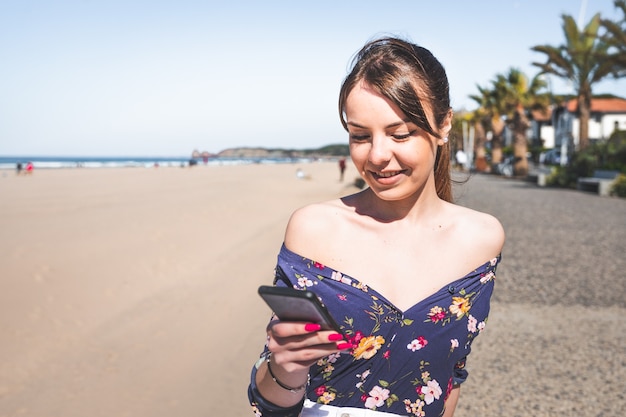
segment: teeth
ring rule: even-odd
[[[397,172],[381,172],[377,173],[377,175],[384,178],[388,178],[398,174],[399,172],[395,171]]]

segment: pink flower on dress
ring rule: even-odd
[[[328,356],[327,359],[329,363],[334,363],[339,359],[340,355],[340,353],[335,353]]]
[[[484,284],[494,279],[495,279],[495,273],[492,271],[488,272],[488,273],[481,276],[480,281],[483,285]]]
[[[428,381],[426,385],[421,387],[421,393],[424,394],[424,402],[428,405],[432,403],[435,399],[439,399],[442,393],[442,389],[440,388],[439,384],[436,380]]]
[[[419,336],[418,338],[413,340],[412,342],[407,345],[407,349],[408,349],[414,352],[421,349],[426,346],[428,342],[423,336]]]
[[[468,323],[467,327],[469,332],[474,333],[477,331],[477,319],[470,314],[468,319]]]
[[[428,315],[433,323],[436,323],[445,319],[446,315],[446,313],[441,307],[437,306],[433,307],[432,307]]]
[[[379,386],[375,386],[369,393],[369,397],[365,400],[365,407],[370,409],[374,409],[377,407],[381,407],[389,396],[390,391]]]
[[[335,281],[341,282],[347,285],[351,285],[352,284],[352,280],[348,277],[337,271],[332,271],[331,275],[331,279]]]
[[[450,340],[451,344],[451,351],[458,347],[459,347],[459,343],[458,339],[452,339]]]
[[[299,277],[298,278],[298,286],[301,287],[308,287],[313,286],[313,281],[308,278],[305,276],[301,276]]]
[[[354,345],[358,345],[361,340],[362,338],[363,340],[364,334],[360,331],[356,331],[353,337],[348,337],[348,342],[352,343]]]

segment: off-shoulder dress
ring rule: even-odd
[[[445,400],[453,387],[467,379],[466,362],[473,341],[485,327],[490,307],[490,302],[500,256],[488,261],[404,311],[395,306],[373,288],[355,278],[342,273],[291,251],[282,244],[275,272],[275,285],[312,290],[326,304],[354,348],[320,359],[310,370],[310,384],[304,398],[315,403],[344,407],[356,407],[409,416],[438,416],[442,414]],[[303,404],[288,409],[277,407],[260,396],[255,384],[256,367],[254,367],[248,393],[255,415],[266,417],[297,417]],[[411,291],[410,282],[405,291]],[[266,347],[262,356],[267,354]]]

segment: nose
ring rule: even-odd
[[[369,162],[373,165],[379,166],[388,164],[387,163],[391,160],[392,156],[391,142],[386,136],[382,135],[378,135],[372,138],[370,151],[368,157]]]

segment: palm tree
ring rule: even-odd
[[[616,64],[613,69],[612,75],[616,78],[618,78],[626,76],[626,0],[615,0],[614,3],[615,7],[621,10],[623,15],[622,20],[616,22],[609,20],[601,19],[601,25],[606,30],[602,38],[606,43],[617,50],[617,56],[614,63]]]
[[[485,111],[481,106],[478,109],[468,112],[455,113],[452,130],[454,131],[454,151],[462,150],[467,154],[474,153],[474,166],[477,171],[487,171],[485,145],[486,141],[484,124],[485,120]],[[463,141],[464,136],[467,132],[465,130],[468,125],[473,127],[474,131],[474,144],[473,149],[465,149]]]
[[[491,132],[491,158],[492,166],[499,164],[502,160],[502,136],[505,126],[501,104],[495,88],[491,89],[477,85],[479,91],[479,95],[469,95],[471,99],[478,103],[479,107],[476,111],[476,115],[480,120],[484,130]]]
[[[487,141],[485,130],[485,123],[488,119],[484,110],[485,109],[479,108],[472,112],[468,120],[474,127],[475,158],[474,158],[476,170],[481,171],[486,171],[488,166],[487,161],[486,143]]]
[[[528,115],[529,110],[545,110],[550,102],[549,93],[541,91],[546,89],[547,83],[538,75],[529,82],[528,77],[518,69],[511,68],[506,75],[498,74],[494,82],[506,121],[513,134],[514,139],[513,144],[514,161],[513,170],[515,176],[524,176],[528,174],[528,137],[527,133],[530,126]]]
[[[479,110],[487,115],[488,125],[493,134],[492,143],[492,163],[494,167],[502,161],[502,136],[506,125],[510,128],[514,136],[514,176],[525,176],[528,172],[528,142],[527,133],[530,123],[527,115],[529,110],[545,110],[549,103],[549,94],[540,92],[548,85],[541,77],[537,76],[529,83],[527,76],[518,69],[511,68],[507,74],[499,74],[491,81],[492,89],[478,87],[480,94],[469,96],[480,105]]]
[[[609,51],[611,45],[604,41],[599,35],[599,31],[601,20],[598,12],[581,32],[572,16],[562,14],[565,44],[556,47],[548,45],[540,45],[532,47],[534,51],[544,53],[547,59],[545,63],[532,63],[542,69],[541,73],[553,74],[561,78],[571,81],[575,86],[577,93],[578,112],[580,120],[579,127],[579,148],[584,149],[588,144],[588,130],[593,84],[614,73],[614,67],[625,59],[618,53]]]

